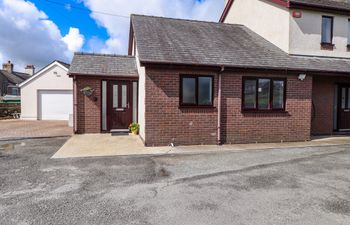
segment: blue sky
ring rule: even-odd
[[[81,34],[82,34],[88,39],[96,37],[104,41],[108,39],[108,34],[105,28],[101,26],[98,26],[96,22],[90,16],[91,11],[86,7],[84,6],[83,2],[76,1],[72,0],[55,0],[51,1],[41,0],[31,0],[38,8],[46,13],[51,20],[55,22],[63,34],[67,34],[70,27],[75,27],[79,29]],[[87,42],[85,42],[82,50],[90,51],[89,47]],[[80,9],[81,8],[87,10],[85,11]],[[77,7],[78,9],[71,7]],[[127,20],[126,18],[121,20]]]
[[[130,22],[128,17],[131,13],[148,15],[212,21],[218,21],[224,6],[224,0],[0,0],[0,45],[0,63],[9,60],[13,61],[17,70],[21,71],[26,64],[34,64],[38,69],[56,59],[70,63],[74,52],[81,51],[101,53],[126,54]],[[112,16],[106,14],[121,15],[125,17]]]

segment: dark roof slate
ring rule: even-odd
[[[13,74],[19,77],[24,80],[25,80],[31,77],[29,74],[20,72],[15,72],[14,70]]]
[[[239,68],[254,68],[291,70],[333,72],[339,72],[350,73],[350,59],[341,59],[291,56],[246,27],[241,25],[175,19],[135,15],[132,15],[132,25],[135,37],[140,60],[143,63],[165,63],[210,66],[223,66]]]
[[[307,6],[314,7],[319,7],[323,8],[334,9],[350,11],[350,1],[348,0],[290,0],[291,7],[294,4]]]
[[[4,70],[0,70],[0,73],[7,78],[10,83],[14,85],[19,84],[25,80],[29,78],[29,75],[27,75],[26,79],[23,74],[23,73],[16,72],[10,73],[8,71]]]
[[[127,76],[136,77],[138,76],[135,57],[128,56],[112,55],[103,54],[81,53],[75,53],[72,63],[69,70],[69,74],[91,75],[102,76]]]

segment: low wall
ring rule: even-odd
[[[0,118],[12,117],[13,115],[11,114],[16,113],[20,113],[21,111],[21,109],[20,104],[18,104],[0,103]]]

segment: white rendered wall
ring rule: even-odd
[[[21,119],[27,119],[34,120],[38,119],[38,90],[73,90],[73,83],[72,79],[67,75],[67,71],[60,66],[54,65],[42,75],[37,77],[26,84],[21,88]]]
[[[288,53],[289,51],[289,23],[290,17],[289,10],[284,7],[266,0],[235,0],[232,5],[230,10],[226,17],[224,23],[239,24],[244,25],[253,31],[269,41],[284,51]]]

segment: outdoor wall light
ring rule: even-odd
[[[298,78],[300,81],[304,81],[306,78],[306,74],[299,74]]]
[[[88,97],[92,96],[93,92],[94,94],[94,89],[93,89],[89,86],[88,86],[84,87],[84,88],[80,90],[84,95]]]

